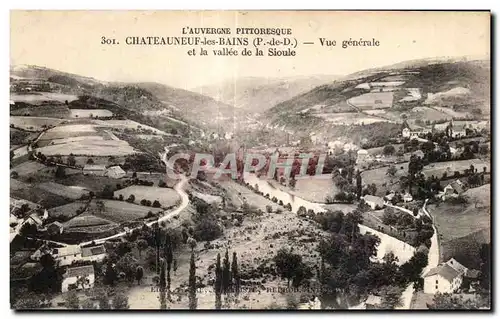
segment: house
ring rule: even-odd
[[[56,221],[52,223],[48,225],[47,225],[46,229],[49,234],[52,235],[62,234],[64,229],[64,228],[61,222]]]
[[[449,198],[455,198],[457,197],[465,191],[465,185],[458,179],[444,187],[443,191],[436,195],[444,201]]]
[[[418,150],[413,152],[412,151],[412,155],[414,155],[422,159],[423,159],[425,155],[423,151],[422,150]]]
[[[410,202],[413,200],[412,195],[409,193],[405,193],[403,196],[403,200],[405,203]]]
[[[383,199],[377,196],[369,195],[364,195],[366,196],[362,197],[365,203],[375,210],[376,209],[382,209],[385,205],[385,203]]]
[[[70,245],[60,248],[54,248],[51,253],[51,254],[57,262],[58,261],[59,266],[64,266],[71,265],[73,262],[78,261],[82,259],[82,252],[80,246],[76,245]]]
[[[126,172],[119,166],[112,166],[105,170],[104,176],[117,179],[122,178],[126,176]]]
[[[391,192],[387,195],[384,197],[384,200],[388,201],[392,201],[392,200],[395,196],[396,195],[394,191]]]
[[[102,262],[107,255],[106,249],[105,249],[104,245],[100,245],[98,246],[88,247],[84,247],[80,250],[82,250],[82,254],[81,255],[83,260],[87,261],[98,262]]]
[[[444,263],[439,264],[438,266],[432,269],[424,275],[424,293],[428,294],[445,293],[451,293],[458,289],[461,285],[464,277],[467,272],[467,268],[454,259],[452,258]]]
[[[106,169],[105,165],[94,165],[88,164],[84,166],[83,170],[83,174],[86,175],[104,176],[106,171]]]
[[[68,268],[64,276],[62,283],[61,291],[64,293],[70,290],[85,289],[93,288],[95,280],[94,267],[91,265],[86,265],[88,266],[72,267]]]
[[[356,164],[360,164],[364,163],[368,160],[370,159],[370,155],[369,155],[367,150],[361,149],[357,152]]]

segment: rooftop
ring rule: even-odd
[[[447,264],[441,264],[436,267],[430,270],[424,277],[429,277],[435,275],[439,275],[446,279],[447,281],[452,282],[453,280],[454,279],[460,275],[460,273]]]
[[[71,277],[77,277],[86,276],[94,274],[94,269],[93,265],[86,265],[88,266],[84,266],[68,268],[66,273],[65,276],[66,278]]]
[[[83,170],[104,170],[106,169],[105,165],[90,165],[88,164],[84,166]]]
[[[82,248],[82,257],[86,257],[98,255],[106,253],[106,250],[104,246],[103,245],[99,245],[101,246],[87,247]]]

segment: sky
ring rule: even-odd
[[[26,64],[42,66],[107,81],[119,81],[132,82],[152,81],[188,89],[243,77],[286,77],[316,75],[345,75],[365,69],[421,58],[459,56],[490,57],[490,12],[395,12],[269,11],[97,11],[11,11],[10,65]],[[297,40],[296,57],[196,56],[188,56],[189,46],[133,46],[124,44],[127,36],[180,36],[184,27],[229,27],[234,35],[236,27],[291,28],[291,37]],[[381,44],[377,47],[359,47],[341,48],[342,40],[375,39]],[[101,36],[116,38],[120,45],[101,45]],[[337,47],[321,47],[319,37],[337,41]],[[311,45],[306,45],[301,42],[315,42]],[[251,42],[256,36],[248,36]],[[210,35],[214,39],[220,36]]]

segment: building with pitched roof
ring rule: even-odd
[[[433,268],[427,273],[424,276],[424,293],[428,294],[443,293],[452,293],[460,287],[463,281],[464,275],[467,273],[468,269],[457,261],[452,258],[444,263],[439,264],[437,267]]]
[[[385,205],[384,199],[381,198],[381,197],[370,195],[364,195],[366,196],[362,197],[365,203],[368,205],[373,209],[382,209]]]
[[[94,287],[95,278],[94,269],[93,265],[86,265],[88,266],[69,267],[64,275],[62,283],[61,290],[63,293],[71,290],[88,289]]]
[[[82,250],[82,259],[86,261],[94,261],[99,262],[103,261],[107,254],[104,245],[98,245],[100,246],[87,247],[83,247]]]

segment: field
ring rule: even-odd
[[[246,187],[239,184],[232,180],[222,181],[224,180],[219,180],[219,184],[222,188],[226,190],[230,201],[234,206],[238,208],[242,206],[246,200],[251,206],[261,210],[266,211],[266,206],[269,205],[275,210],[281,207],[280,206],[262,196],[255,193]]]
[[[10,113],[13,116],[29,116],[44,117],[48,117],[62,119],[69,117],[69,109],[66,105],[62,104],[60,105],[43,105],[35,107],[31,107],[11,108]]]
[[[11,183],[10,188],[11,192],[11,196],[22,199],[25,199],[35,203],[39,203],[47,208],[51,208],[67,204],[72,201],[67,198],[55,194],[44,189],[14,180],[11,179]]]
[[[283,186],[280,184],[273,182],[273,186],[274,185],[292,194],[300,197],[306,200],[313,202],[321,203],[325,203],[326,196],[333,196],[339,191],[333,182],[330,173],[319,176],[323,178],[315,178],[315,176],[308,177],[304,179],[298,179],[296,183],[295,188],[293,191],[288,188]]]
[[[163,207],[170,207],[175,205],[180,198],[178,194],[172,189],[166,188],[162,188],[151,186],[146,186],[134,185],[115,191],[113,196],[117,199],[121,193],[126,200],[132,193],[135,197],[135,203],[139,203],[142,199],[146,199],[152,201],[158,200]]]
[[[82,187],[76,186],[68,186],[52,182],[47,182],[38,185],[38,188],[50,192],[59,196],[71,199],[79,199],[83,196],[89,195],[89,191]]]
[[[448,256],[460,252],[465,255],[474,251],[467,250],[466,246],[462,246],[463,250],[457,249],[461,246],[452,243],[464,243],[461,239],[475,233],[480,234],[486,230],[489,232],[491,225],[491,207],[490,196],[491,188],[489,183],[480,187],[467,190],[464,194],[468,199],[468,203],[464,205],[455,205],[445,202],[438,205],[429,205],[428,210],[435,219],[436,225],[440,237],[442,249],[442,256]],[[471,241],[469,246],[473,244]]]
[[[440,120],[450,120],[454,117],[450,115],[429,107],[414,107],[411,111],[406,113],[409,119],[417,120],[415,119],[424,120],[428,120],[430,119],[435,121]]]
[[[370,184],[375,183],[377,187],[377,196],[385,196],[387,190],[399,189],[399,180],[401,176],[407,175],[408,169],[408,163],[401,163],[393,165],[396,167],[397,171],[394,177],[390,177],[387,173],[389,166],[385,167],[382,167],[370,170],[366,170],[361,173],[363,184]],[[382,185],[386,184],[386,186]]]
[[[157,134],[161,135],[165,135],[166,133],[158,129],[130,120],[105,120],[107,121],[99,120],[92,120],[92,123],[96,125],[97,127],[110,128],[123,131],[126,129],[141,130],[148,130]]]
[[[14,160],[20,158],[20,157],[28,155],[28,147],[26,146],[22,146],[17,148],[13,151],[14,153],[13,161]]]
[[[44,92],[34,92],[29,94],[15,94],[17,93],[10,94],[10,100],[17,102],[21,102],[28,103],[33,105],[37,105],[42,103],[46,101],[56,101],[62,103],[66,101],[70,102],[78,99],[77,95],[71,95],[58,93]]]
[[[77,201],[64,205],[52,208],[48,210],[49,216],[53,217],[58,216],[64,216],[70,218],[71,218],[77,215],[77,210],[80,210],[86,207],[87,202],[83,201]]]
[[[110,221],[118,223],[128,221],[144,218],[150,211],[154,213],[161,212],[162,210],[161,208],[157,208],[128,203],[124,201],[110,200],[102,200],[104,208],[101,212],[97,207],[96,202],[94,199],[89,206],[88,213]]]
[[[90,175],[76,174],[77,175],[68,176],[64,179],[58,180],[59,183],[64,185],[71,186],[79,186],[91,191],[95,193],[101,192],[106,185],[114,186],[118,181],[112,178],[103,176],[94,176]]]
[[[38,162],[34,161],[26,161],[12,168],[11,171],[16,171],[19,175],[21,177],[26,177],[30,176],[35,175],[41,170],[42,170],[46,168],[46,166]]]
[[[113,223],[105,219],[85,213],[85,214],[80,215],[62,224],[66,228],[71,228],[84,227],[93,226],[104,225],[113,224]]]
[[[73,118],[82,118],[103,117],[110,117],[114,115],[111,111],[104,109],[70,109],[70,117]]]
[[[92,138],[88,139],[84,139],[77,141],[46,146],[36,150],[47,156],[60,155],[68,155],[72,154],[76,156],[125,156],[137,152],[126,141],[106,140],[102,140]]]
[[[430,176],[432,175],[440,177],[446,172],[448,176],[452,176],[455,171],[460,171],[458,172],[463,173],[465,169],[469,169],[472,163],[478,172],[482,172],[484,167],[486,167],[486,171],[490,173],[490,163],[475,159],[470,160],[452,161],[444,162],[440,162],[434,163],[427,165],[423,168],[422,173],[426,176]]]
[[[83,136],[92,135],[96,135],[97,132],[93,125],[89,124],[70,124],[68,125],[61,125],[53,128],[47,131],[41,136],[40,140],[48,140],[61,139],[65,138]]]
[[[18,116],[10,116],[10,124],[17,128],[19,128],[34,131],[40,131],[51,126],[55,126],[59,125],[63,120],[54,118],[46,117],[40,117]]]
[[[382,118],[374,117],[365,114],[359,113],[319,113],[314,116],[320,117],[326,121],[336,125],[358,125],[369,124],[379,122],[388,122],[390,121]]]
[[[360,109],[367,109],[388,108],[392,107],[394,92],[371,92],[369,93],[363,94],[352,98],[347,101],[348,104],[351,104]]]

